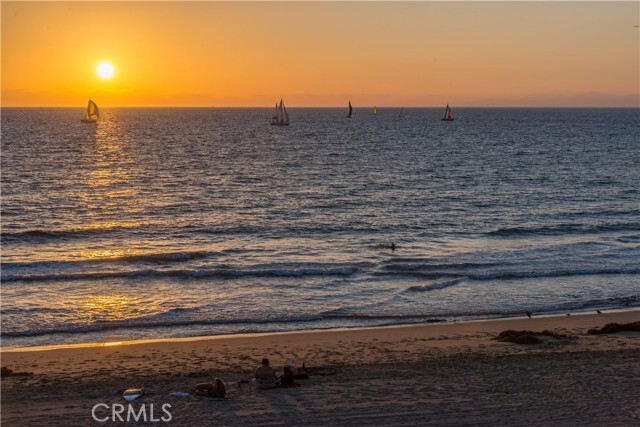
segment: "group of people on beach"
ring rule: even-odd
[[[284,365],[281,373],[277,374],[270,364],[269,359],[263,358],[261,362],[261,366],[256,369],[254,376],[250,383],[255,389],[264,389],[282,387],[293,387],[297,385],[294,380],[295,377],[291,365]],[[195,386],[193,393],[197,395],[218,398],[226,398],[227,394],[227,387],[223,380],[216,377],[213,383],[200,383]]]
[[[254,377],[250,383],[256,388],[292,387],[296,385],[294,381],[294,375],[291,365],[284,365],[283,368],[282,373],[278,374],[270,367],[269,359],[263,358],[261,362],[261,366],[255,371]]]

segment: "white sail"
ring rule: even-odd
[[[275,108],[276,114],[271,121],[271,125],[279,125],[284,126],[289,125],[289,117],[286,108],[282,99],[281,99],[279,105],[277,102]]]
[[[379,114],[378,113],[378,111],[377,106],[374,106],[373,113],[375,115]]]
[[[287,124],[289,124],[289,117],[285,106],[282,100],[281,101],[281,105],[283,117],[282,115],[282,123]]]

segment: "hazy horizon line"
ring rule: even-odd
[[[111,92],[99,92],[82,94],[83,98],[75,96],[47,105],[34,105],[39,100],[33,96],[30,101],[20,102],[15,99],[0,100],[0,107],[32,108],[70,108],[83,107],[90,98],[104,108],[209,108],[213,107],[226,108],[273,108],[273,102],[283,98],[289,108],[347,108],[347,102],[351,102],[353,108],[371,108],[375,105],[379,108],[444,108],[446,104],[460,108],[635,108],[640,108],[640,92],[621,94],[594,91],[573,93],[543,93],[535,95],[516,96],[512,98],[503,98],[479,97],[475,99],[451,97],[431,94],[408,96],[387,93],[367,94],[353,94],[335,93],[323,95],[295,93],[271,97],[261,94],[255,95],[254,99],[214,99],[191,93],[178,93],[163,95],[154,94],[150,99],[143,99],[141,103],[135,104],[114,99]]]
[[[505,106],[485,105],[475,105],[471,106],[465,105],[446,104],[455,108],[462,109],[485,109],[489,108],[496,109],[597,109],[640,109],[640,105],[632,106],[600,106],[596,105],[578,106],[574,106],[568,105],[564,106],[550,105],[535,106],[521,105]],[[200,109],[211,109],[215,108],[222,109],[273,109],[272,106],[226,106],[178,105],[114,105],[112,106],[99,106],[103,109],[118,108],[158,108],[156,109],[171,108]],[[409,109],[424,109],[428,108],[439,109],[446,107],[443,105],[406,106],[402,105],[369,105],[365,106],[353,106],[353,109],[370,109],[375,106],[379,109],[398,109],[402,108]],[[7,106],[0,106],[0,109],[6,108],[23,109],[59,108],[72,109],[82,109],[87,108],[82,105],[50,106],[52,105],[32,106],[9,105]],[[346,106],[306,106],[289,106],[288,109],[346,109]]]

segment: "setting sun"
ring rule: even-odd
[[[2,106],[74,106],[86,104],[87,95],[105,106],[267,106],[282,95],[291,106],[344,106],[349,97],[354,105],[442,106],[448,102],[459,106],[636,106],[638,90],[638,2],[572,2],[400,2],[274,2],[76,2],[71,9],[65,2],[32,2],[2,1]],[[288,47],[274,50],[271,35],[275,22]]]
[[[114,67],[108,62],[102,62],[97,66],[96,71],[98,75],[101,79],[109,79],[114,76],[115,71]]]

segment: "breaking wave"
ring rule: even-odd
[[[578,234],[587,234],[608,232],[629,231],[640,231],[640,223],[634,222],[621,222],[623,223],[601,224],[597,225],[591,224],[578,224],[572,223],[542,226],[520,227],[507,227],[487,232],[486,234],[491,236],[506,237],[520,236],[539,235],[555,235]]]

